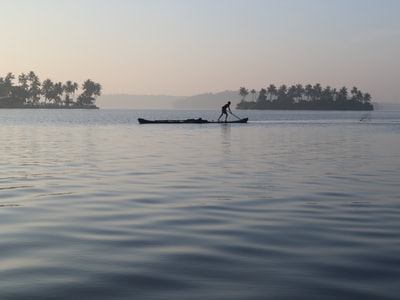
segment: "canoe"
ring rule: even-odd
[[[149,120],[141,118],[138,118],[138,122],[141,124],[206,124],[216,124],[237,123],[247,123],[248,119],[249,118],[245,118],[231,121],[224,122],[226,121],[216,121],[212,120],[212,121],[201,119],[203,118],[194,119],[174,120],[175,119],[169,120]]]

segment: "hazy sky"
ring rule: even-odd
[[[396,0],[12,0],[0,0],[0,21],[1,35],[0,58],[0,76],[5,76],[7,72],[18,74],[32,70],[43,80],[47,78],[57,81],[73,80],[80,83],[89,78],[102,84],[104,93],[189,95],[227,90],[237,90],[242,86],[258,90],[271,84],[320,84],[339,88],[356,86],[364,92],[370,92],[374,100],[380,102],[400,102],[399,92],[400,80],[400,1]]]

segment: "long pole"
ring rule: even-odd
[[[231,114],[237,118],[239,120],[241,120],[241,118],[240,118],[233,113],[231,111]]]

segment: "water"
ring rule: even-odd
[[[361,112],[326,112],[236,111],[237,115],[251,118],[248,124],[197,124],[139,125],[136,117],[158,118],[201,117],[211,119],[218,117],[219,112],[202,111],[42,110],[0,110],[0,299],[398,299],[400,274],[400,112],[376,111],[360,123]]]

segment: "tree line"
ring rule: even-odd
[[[300,84],[289,86],[289,87],[284,84],[278,87],[271,83],[267,88],[263,88],[258,92],[253,89],[250,91],[244,87],[239,88],[239,94],[242,98],[241,102],[237,104],[237,109],[293,109],[316,110],[373,110],[373,106],[371,103],[371,95],[368,93],[364,93],[354,86],[349,92],[347,86],[340,89],[332,88],[329,86],[323,87],[318,83],[314,85],[308,84],[304,86]],[[250,93],[253,99],[246,102],[246,98]]]
[[[81,87],[81,93],[75,98],[76,93],[79,89],[78,83],[72,81],[68,81],[64,83],[60,82],[53,82],[50,78],[41,82],[36,74],[31,70],[28,74],[22,73],[16,78],[13,73],[9,73],[4,77],[0,77],[0,108],[98,108],[95,104],[96,97],[101,95],[102,85],[89,79],[84,82]]]

